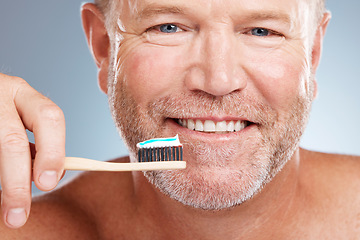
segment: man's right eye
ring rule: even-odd
[[[172,24],[162,24],[164,25],[160,25],[159,28],[160,31],[166,33],[173,33],[177,32],[178,28],[176,25]]]
[[[156,25],[154,24],[153,26],[148,28],[144,31],[142,35],[144,38],[145,42],[158,45],[169,46],[175,46],[183,44],[190,40],[193,35],[194,29],[190,28],[185,25],[174,23],[163,23]]]
[[[182,29],[175,24],[169,23],[165,24],[162,24],[152,27],[147,30],[147,32],[153,30],[163,33],[167,33],[167,34],[180,32],[183,31]]]

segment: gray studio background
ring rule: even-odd
[[[36,89],[50,98],[63,109],[66,118],[67,128],[67,141],[66,150],[68,156],[78,156],[102,160],[106,160],[123,155],[127,155],[127,151],[116,131],[107,106],[107,98],[97,87],[97,71],[87,47],[80,20],[80,6],[83,1],[77,0],[46,1],[12,0],[0,0],[0,71],[7,74],[20,76],[26,80]],[[360,22],[360,1],[352,0],[328,0],[327,8],[332,11],[333,17],[327,32],[322,60],[317,76],[319,87],[319,95],[313,106],[312,115],[306,132],[302,141],[302,146],[313,150],[360,155],[360,103],[360,68],[359,63],[360,49],[359,45],[360,33],[358,26]],[[67,173],[65,181],[70,178],[75,173]],[[34,193],[39,193],[35,188]]]

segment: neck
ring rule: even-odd
[[[159,231],[154,231],[162,234],[156,238],[173,239],[185,239],[191,236],[196,239],[241,239],[245,238],[254,239],[261,239],[270,237],[267,233],[277,234],[279,240],[284,226],[283,222],[286,221],[286,225],[290,227],[289,221],[294,218],[294,214],[296,214],[298,193],[299,176],[298,178],[300,157],[299,151],[296,151],[291,160],[286,164],[281,172],[256,195],[251,199],[238,206],[229,209],[217,211],[206,211],[192,208],[181,204],[165,196],[156,189],[147,181],[141,173],[134,173],[135,185],[136,193],[139,205],[138,206],[139,214],[143,215],[149,223],[154,223],[153,227]]]

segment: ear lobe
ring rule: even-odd
[[[331,18],[331,14],[330,12],[326,12],[324,15],[322,20],[317,28],[315,36],[314,41],[312,52],[312,64],[313,74],[315,74],[319,64],[322,52],[322,48],[324,36],[329,22]]]
[[[106,95],[108,91],[108,70],[109,62],[107,58],[105,59],[100,64],[100,65],[98,73],[98,81],[99,87]]]
[[[313,99],[311,100],[315,100],[317,98],[318,94],[318,85],[316,79],[315,78],[310,81],[313,81]]]
[[[82,6],[81,11],[81,15],[83,27],[86,37],[89,48],[93,56],[99,71],[98,74],[98,80],[100,88],[104,93],[107,93],[107,83],[109,55],[110,43],[108,34],[107,30],[105,26],[105,19],[103,15],[99,9],[95,5],[91,3],[87,3]]]

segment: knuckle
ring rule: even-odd
[[[12,79],[13,82],[14,80],[17,84],[22,85],[28,85],[28,83],[22,78],[17,76],[13,76]]]
[[[2,199],[5,200],[10,201],[14,201],[27,200],[29,197],[30,191],[30,187],[22,186],[7,187],[3,186],[2,193]]]
[[[28,87],[29,85],[23,78],[15,76],[11,76],[9,80],[9,84],[15,88],[13,89],[20,89]]]
[[[56,104],[52,103],[46,103],[48,104],[44,104],[39,107],[39,115],[41,118],[51,122],[56,125],[57,125],[63,122],[64,118],[64,115],[62,111]]]
[[[18,149],[22,149],[26,148],[27,150],[28,146],[29,148],[28,141],[26,134],[24,132],[17,130],[10,130],[2,137],[1,142],[1,144],[0,145],[2,150],[6,149],[7,150]]]
[[[20,77],[14,76],[13,76],[2,73],[0,73],[0,77],[2,81],[3,82],[10,81],[14,82],[14,81],[16,82],[23,81],[25,80]]]
[[[10,90],[11,92],[14,91],[17,87],[18,89],[19,84],[23,84],[21,83],[26,81],[25,80],[19,77],[6,75],[5,74],[1,74],[0,77],[1,81],[0,82],[0,91],[3,93],[8,93]]]
[[[30,86],[23,78],[15,76],[11,76],[3,74],[0,76],[1,81],[0,82],[0,91],[4,97],[5,96],[8,97],[12,99],[16,99],[15,98],[19,92],[25,89],[28,89]]]

